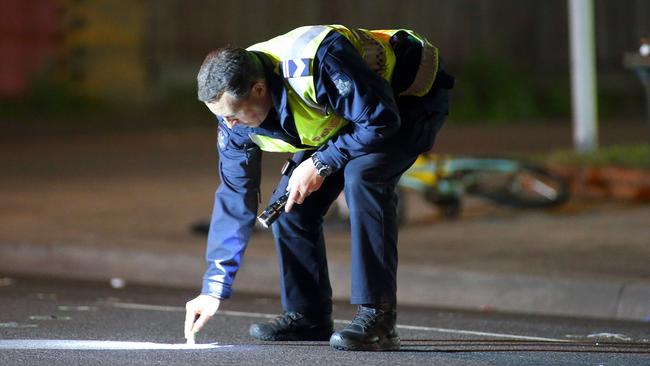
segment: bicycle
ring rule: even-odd
[[[545,208],[560,205],[569,199],[569,188],[566,181],[539,165],[506,158],[454,157],[444,155],[424,154],[419,156],[413,166],[406,171],[398,183],[399,189],[410,189],[421,193],[426,201],[437,206],[444,218],[453,219],[460,217],[463,195],[472,194],[502,205],[520,208]]]
[[[569,199],[569,188],[566,181],[539,165],[507,158],[456,157],[428,153],[420,155],[415,162],[403,175],[398,183],[398,200],[397,215],[400,226],[406,223],[407,207],[404,190],[412,190],[420,193],[427,202],[436,206],[439,210],[443,218],[451,220],[459,218],[462,210],[462,200],[465,195],[476,195],[497,204],[520,208],[546,208],[560,205]],[[333,204],[326,216],[326,224],[335,225],[348,222],[349,213],[342,193]],[[201,233],[207,233],[209,222],[199,222],[194,225],[192,230]],[[273,219],[279,215],[282,207],[278,210],[272,203],[261,216],[268,215],[268,210],[272,207]],[[271,221],[263,227],[269,226]]]

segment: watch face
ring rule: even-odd
[[[325,177],[326,177],[331,174],[332,170],[331,167],[325,166],[324,166],[318,170],[318,175]]]
[[[315,155],[312,155],[312,160],[319,176],[328,177],[326,176],[330,175],[333,169],[330,166],[326,165],[319,160]]]

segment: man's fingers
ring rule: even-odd
[[[217,298],[206,295],[199,295],[198,297],[190,301],[186,305],[186,315],[184,327],[184,334],[189,343],[194,339],[194,334],[201,330],[210,318],[217,312],[221,300]]]
[[[206,313],[202,313],[200,317],[198,318],[194,324],[193,328],[191,330],[192,333],[198,333],[205,325],[211,318],[212,316]]]
[[[303,193],[296,189],[297,190],[292,190],[290,194],[286,204],[285,205],[285,212],[290,212],[294,204],[302,204],[307,196],[309,196],[310,192],[307,192]]]
[[[290,194],[287,201],[285,205],[285,212],[290,212],[295,202],[296,203],[301,203],[299,202],[298,201],[299,195],[300,195],[297,189],[290,190]]]
[[[186,339],[190,337],[191,335],[193,326],[194,326],[197,314],[194,308],[188,306],[186,310],[186,314],[184,330],[184,335]]]

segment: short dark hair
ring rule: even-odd
[[[208,54],[200,68],[197,78],[198,88],[198,100],[204,102],[211,102],[219,99],[224,92],[228,92],[238,99],[244,99],[248,97],[251,87],[255,82],[264,77],[263,70],[260,61],[250,52],[241,48],[225,47],[213,51]]]

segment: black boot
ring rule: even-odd
[[[257,339],[267,341],[324,341],[328,340],[333,332],[333,322],[330,314],[319,319],[308,318],[300,312],[285,312],[272,321],[254,324],[250,328],[250,335]]]
[[[386,351],[399,350],[400,346],[400,339],[395,328],[396,324],[396,311],[394,305],[384,304],[374,307],[359,306],[356,316],[346,328],[333,334],[330,339],[330,344],[333,348],[341,350],[358,351]]]

